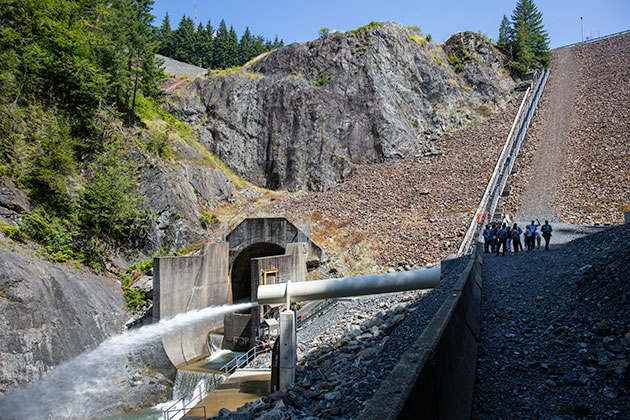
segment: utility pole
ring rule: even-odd
[[[581,25],[581,40],[582,44],[584,42],[583,27],[583,17],[580,17]]]

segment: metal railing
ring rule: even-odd
[[[270,350],[268,346],[257,345],[245,353],[240,356],[229,361],[219,369],[219,370],[227,375],[231,374],[237,369],[244,367],[248,364],[259,355],[267,352]]]
[[[209,393],[215,391],[220,383],[217,379],[215,374],[211,374],[206,378],[202,379],[196,386],[192,393],[181,398],[163,411],[163,420],[177,420],[182,419],[191,410],[197,407],[201,410],[202,406],[196,407]],[[227,376],[231,374],[237,369],[244,367],[259,355],[270,350],[267,346],[258,345],[248,351],[240,356],[229,361],[218,370]],[[205,415],[205,406],[204,409],[204,417]]]
[[[502,151],[476,213],[475,213],[458,251],[459,256],[467,254],[471,251],[472,244],[480,237],[483,224],[488,220],[492,220],[499,201],[511,173],[523,140],[526,134],[548,77],[549,71],[545,70],[535,81],[535,89],[528,88]],[[527,106],[523,107],[527,100]]]
[[[553,50],[561,49],[579,45],[592,42],[601,40],[620,35],[628,33],[630,33],[630,30],[624,30],[626,31],[622,31],[615,33],[606,35],[594,38],[588,38],[583,41],[570,44],[554,48]]]
[[[204,418],[205,420],[205,406],[197,406],[209,393],[217,389],[217,388],[220,383],[213,373],[206,378],[202,379],[195,387],[192,394],[182,397],[167,408],[163,410],[163,420],[178,420],[184,418],[188,412],[195,408],[200,410],[203,409]]]

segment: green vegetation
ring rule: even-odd
[[[319,75],[317,79],[313,81],[313,86],[318,87],[318,86],[322,86],[330,83],[334,80],[331,74],[327,73],[323,73]]]
[[[416,42],[422,46],[424,46],[426,43],[426,39],[424,38],[425,37],[412,35],[412,36],[408,37],[411,38],[409,39]]]
[[[456,73],[463,71],[464,67],[464,63],[469,60],[470,60],[470,56],[466,54],[461,60],[454,52],[451,52],[448,58],[449,62],[454,69]]]
[[[349,32],[354,34],[356,35],[368,30],[374,27],[377,27],[383,24],[380,22],[371,21],[370,23],[366,25],[350,31]]]
[[[512,61],[511,64],[513,68],[522,73],[526,72],[533,67],[542,67],[547,68],[550,62],[549,41],[549,37],[543,26],[542,15],[537,9],[533,0],[518,0],[517,4],[513,12],[510,21],[504,14],[499,30],[499,38],[496,45],[511,57]]]
[[[154,58],[157,46],[152,25],[151,0],[95,0],[88,2],[76,0],[4,0],[0,14],[0,169],[29,194],[34,207],[19,227],[2,227],[3,232],[14,239],[24,237],[40,243],[53,261],[77,260],[101,269],[104,243],[125,242],[129,234],[151,217],[135,192],[135,166],[129,162],[128,154],[136,145],[129,127],[136,125],[140,98],[159,98],[158,83],[163,76]],[[157,138],[145,147],[163,156],[167,151],[163,138]]]
[[[407,27],[407,28],[413,32],[414,32],[421,35],[422,33],[421,28],[419,26],[415,25],[411,25]]]
[[[433,57],[433,60],[437,65],[442,66],[443,64],[442,60],[436,57]]]
[[[329,34],[330,30],[328,27],[323,27],[319,29],[319,37],[322,38],[326,37]]]
[[[192,19],[184,15],[181,20],[177,29],[171,30],[170,20],[167,12],[160,27],[157,31],[158,53],[187,63],[211,69],[222,69],[244,65],[247,62],[265,52],[282,47],[285,43],[276,37],[274,41],[266,40],[261,36],[252,35],[248,27],[240,40],[232,26],[228,29],[224,19],[220,23],[218,29],[212,27],[209,19],[205,27],[200,23],[196,28]]]
[[[0,232],[1,232],[6,236],[14,240],[21,241],[23,240],[22,232],[20,230],[18,226],[15,226],[4,223],[5,222],[0,221]]]

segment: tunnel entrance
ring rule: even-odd
[[[265,257],[285,254],[285,249],[277,244],[260,242],[249,246],[239,253],[233,264],[231,274],[231,282],[233,303],[248,302],[252,299],[252,295],[251,258]]]

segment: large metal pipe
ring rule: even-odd
[[[259,304],[275,304],[284,303],[288,301],[295,302],[332,298],[358,296],[411,290],[433,288],[440,282],[441,269],[438,268],[354,277],[320,280],[263,285],[259,285],[257,295]]]

